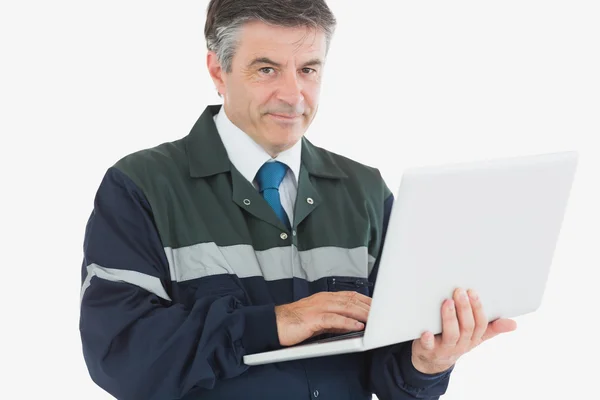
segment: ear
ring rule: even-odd
[[[222,68],[217,56],[215,52],[209,51],[207,54],[207,66],[209,73],[218,92],[221,97],[225,94],[225,80],[224,78],[225,72]]]

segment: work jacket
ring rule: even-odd
[[[107,169],[96,193],[93,210],[85,230],[81,296],[80,329],[85,361],[93,382],[118,399],[129,400],[219,399],[304,400],[310,399],[369,400],[374,392],[381,399],[437,399],[447,388],[450,372],[427,376],[412,366],[410,342],[359,353],[249,366],[243,363],[243,355],[280,349],[274,306],[293,302],[316,293],[354,290],[371,297],[376,280],[378,260],[393,199],[378,170],[315,146],[303,137],[297,197],[291,229],[286,228],[257,189],[232,166],[212,118],[221,109],[219,105],[207,107],[188,134],[180,139],[127,155]],[[389,318],[396,318],[391,308]]]

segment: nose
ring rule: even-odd
[[[295,106],[301,103],[304,99],[302,92],[303,88],[300,80],[297,73],[294,71],[289,71],[282,75],[281,83],[277,95],[278,99],[290,105]]]

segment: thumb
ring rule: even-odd
[[[482,338],[483,341],[485,341],[495,337],[503,333],[507,333],[515,330],[517,326],[515,321],[510,319],[496,319],[488,324],[488,326]]]
[[[420,343],[424,350],[433,350],[435,345],[434,335],[430,332],[429,331],[424,333],[423,333],[420,339]]]

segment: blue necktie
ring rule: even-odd
[[[267,162],[261,167],[257,173],[256,178],[259,188],[260,193],[270,206],[272,207],[276,214],[288,229],[290,229],[290,223],[287,215],[281,203],[279,189],[281,183],[287,172],[288,166],[278,161],[274,162]]]

